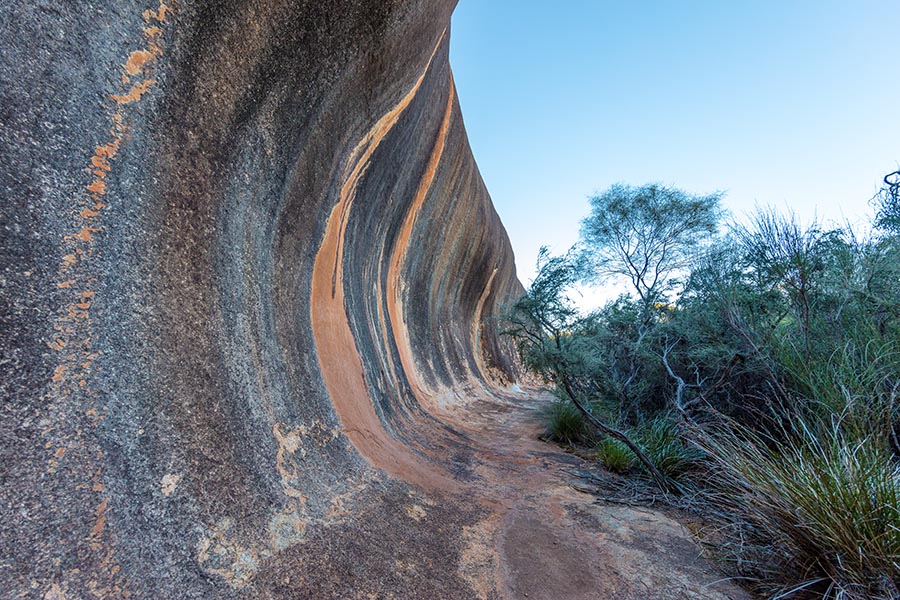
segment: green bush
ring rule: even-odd
[[[596,447],[598,458],[603,465],[610,471],[621,474],[626,472],[632,469],[636,462],[635,456],[632,452],[625,444],[620,441],[610,437],[606,437],[599,442]]]
[[[836,421],[799,420],[793,424],[797,433],[781,441],[761,437],[734,422],[697,440],[714,466],[710,478],[711,500],[729,525],[721,530],[729,541],[724,546],[739,572],[758,581],[765,591],[781,596],[800,590],[824,599],[900,598],[900,469],[887,450],[886,441],[876,436],[857,438],[845,434]]]
[[[575,444],[584,440],[586,435],[586,427],[583,416],[572,403],[564,400],[557,400],[548,406],[544,414],[544,420],[547,438],[553,441],[569,444]]]

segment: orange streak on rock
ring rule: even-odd
[[[105,527],[106,519],[106,514],[108,507],[108,498],[104,498],[96,508],[95,513],[97,517],[88,537],[92,547],[97,550],[100,546],[99,539]]]
[[[104,195],[106,191],[106,187],[105,182],[101,179],[95,179],[92,183],[87,186],[87,189],[92,192],[99,195]]]
[[[104,157],[96,153],[91,159],[92,165],[98,169],[104,171],[108,172],[111,168],[108,160]]]
[[[70,237],[88,243],[92,241],[92,232],[97,232],[102,230],[94,227],[89,227],[85,226],[78,233],[68,237]]]
[[[111,95],[110,98],[118,104],[129,104],[138,101],[157,81],[154,79],[148,79],[132,86],[132,88],[126,94],[118,95]]]
[[[161,0],[160,0],[159,7],[157,11],[147,10],[144,11],[143,16],[145,22],[149,23],[151,19],[155,20],[161,23],[165,20],[166,12],[167,14],[168,9],[167,5]]]
[[[388,312],[403,370],[420,405],[430,407],[431,403],[425,392],[423,384],[417,374],[413,353],[403,312],[400,281],[403,264],[409,247],[411,235],[418,214],[436,175],[436,170],[442,156],[451,119],[456,92],[454,83],[451,76],[449,93],[444,117],[425,172],[399,232],[391,255],[387,277],[388,298],[387,303]]]
[[[136,50],[130,54],[124,66],[125,71],[132,76],[139,74],[147,63],[151,61],[155,58],[155,54],[146,50]]]
[[[72,251],[63,257],[59,267],[60,273],[72,270],[80,263],[89,268],[88,260],[92,254],[93,233],[102,231],[99,211],[106,206],[100,199],[107,193],[106,177],[112,170],[111,164],[127,135],[126,118],[129,104],[136,102],[156,83],[155,79],[146,78],[151,62],[163,54],[160,42],[162,30],[150,21],[164,22],[168,8],[161,0],[157,11],[149,10],[144,13],[146,27],[143,31],[147,42],[147,48],[129,53],[120,73],[122,84],[127,86],[134,76],[141,75],[145,80],[132,86],[127,93],[109,97],[118,104],[111,115],[108,142],[98,145],[85,170],[94,177],[85,188],[90,194],[91,208],[84,207],[84,200],[79,198],[78,218],[71,225],[73,233],[65,234],[62,241]],[[46,343],[50,348],[59,352],[68,349],[75,352],[61,355],[51,378],[51,392],[45,397],[50,401],[65,403],[75,398],[84,403],[97,402],[96,391],[89,386],[88,378],[93,362],[99,355],[90,351],[93,338],[90,310],[94,290],[77,290],[91,284],[83,269],[56,285],[78,295],[78,300],[62,306],[54,325],[55,337]],[[95,510],[96,519],[85,540],[95,552],[102,549],[109,499],[103,499]],[[119,566],[110,562],[115,552],[112,546],[100,567],[106,570],[105,576],[118,582],[110,588],[112,597],[129,597],[129,592],[118,585],[124,581],[118,576]],[[71,446],[69,464],[73,473],[94,462],[83,456]],[[50,472],[54,472],[67,448],[61,445],[48,461]],[[104,488],[100,480],[100,469],[93,474],[93,492],[102,492]],[[95,425],[104,418],[93,407],[86,412]],[[75,427],[68,435],[83,436],[83,431]],[[79,355],[83,372],[76,372]],[[44,436],[50,435],[54,428],[43,431]],[[45,447],[49,449],[54,444],[51,440]],[[98,598],[102,595],[99,588],[95,592]]]
[[[100,146],[96,146],[95,153],[96,157],[106,159],[113,158],[117,152],[121,141],[121,137],[117,136],[112,141]],[[108,167],[109,163],[104,160],[104,164]],[[95,160],[92,156],[92,164]]]
[[[394,476],[430,489],[456,489],[458,484],[436,467],[426,463],[386,431],[374,409],[364,375],[363,366],[347,317],[344,302],[343,273],[343,254],[349,211],[359,183],[368,168],[371,156],[416,95],[444,38],[445,32],[441,36],[423,72],[408,93],[387,113],[376,122],[350,154],[350,172],[341,188],[338,200],[329,216],[324,237],[314,262],[311,295],[311,321],[321,372],[345,435],[366,460]]]

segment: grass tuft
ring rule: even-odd
[[[585,440],[586,426],[583,416],[571,402],[563,400],[557,400],[548,406],[544,414],[544,420],[546,431],[546,437],[550,440],[567,444],[575,444]]]
[[[598,458],[603,465],[610,471],[621,474],[629,471],[635,466],[636,460],[634,454],[625,444],[620,441],[610,437],[606,437],[599,442],[596,447]]]
[[[830,599],[900,598],[900,472],[882,440],[874,436],[853,439],[844,434],[837,422],[812,423],[797,419],[796,434],[781,442],[763,438],[733,423],[697,441],[714,465],[711,480],[714,505],[724,509],[727,556],[742,574],[766,585],[765,591],[777,597],[804,597],[792,595],[802,590],[807,596]]]
[[[664,417],[658,417],[643,425],[637,432],[635,437],[650,459],[661,473],[666,477],[676,480],[690,471],[697,463],[701,456],[697,449],[687,444],[681,435],[675,423]]]

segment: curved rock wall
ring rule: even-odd
[[[482,514],[477,506],[447,514],[439,536],[416,528],[420,494],[453,494],[478,466],[455,410],[479,396],[498,395],[515,377],[515,366],[493,320],[501,304],[520,292],[509,244],[470,153],[448,62],[450,0],[218,1],[124,0],[102,6],[81,2],[10,3],[0,8],[0,243],[2,443],[4,527],[0,537],[0,587],[15,597],[67,598],[362,597],[388,589],[397,597],[471,597],[473,583],[440,566]],[[420,577],[405,578],[403,565],[414,565]]]

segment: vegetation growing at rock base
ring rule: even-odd
[[[900,228],[897,174],[886,178],[872,232],[861,238],[847,227],[829,229],[769,210],[759,210],[749,223],[722,228],[721,194],[698,197],[665,186],[615,187],[592,199],[593,212],[583,223],[581,246],[562,256],[540,255],[537,276],[525,295],[508,309],[506,332],[514,339],[524,365],[553,387],[570,405],[558,404],[548,422],[552,438],[571,444],[595,445],[598,458],[612,471],[648,474],[665,493],[696,496],[719,523],[720,557],[733,573],[773,597],[900,598]],[[626,276],[634,290],[588,315],[579,314],[566,295],[579,280],[602,280],[611,275]]]

